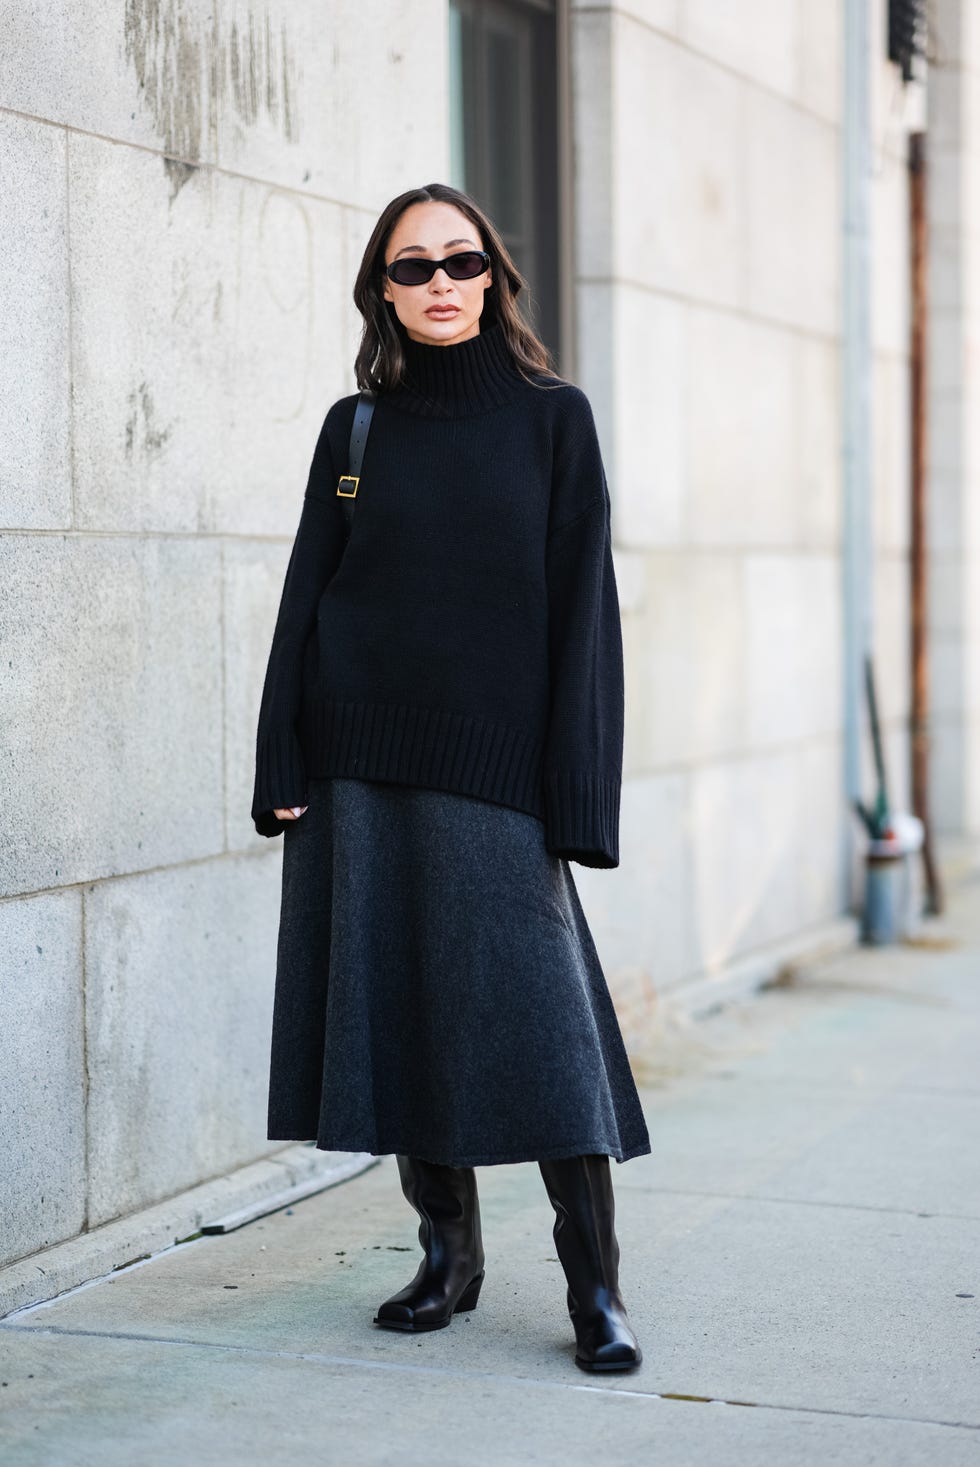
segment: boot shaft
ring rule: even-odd
[[[556,1216],[553,1232],[557,1251],[566,1273],[571,1291],[576,1296],[604,1291],[610,1298],[618,1297],[620,1249],[615,1230],[615,1204],[608,1156],[598,1153],[538,1162]]]
[[[420,1217],[419,1240],[426,1254],[447,1249],[483,1261],[482,1230],[475,1170],[434,1163],[417,1158],[398,1154],[396,1158],[403,1194]]]

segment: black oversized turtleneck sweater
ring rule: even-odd
[[[409,784],[474,796],[532,814],[544,822],[547,850],[590,867],[617,867],[623,736],[623,660],[620,617],[610,540],[610,500],[590,403],[578,386],[537,375],[533,386],[516,369],[497,323],[449,347],[416,342],[402,334],[408,365],[401,385],[379,395],[364,457],[349,545],[336,482],[345,471],[357,394],[341,398],[329,409],[317,442],[281,599],[260,705],[252,818],[259,833],[273,837],[285,828],[272,810],[307,804],[307,777],[341,776]]]

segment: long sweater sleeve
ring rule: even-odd
[[[341,560],[345,543],[343,517],[336,491],[337,480],[331,457],[325,420],[314,452],[298,526],[286,572],[262,691],[256,739],[255,776],[251,814],[258,834],[270,837],[280,834],[286,825],[272,811],[307,804],[307,776],[297,730],[303,687],[304,650],[315,624],[320,595]]]
[[[566,511],[577,506],[576,512],[549,531],[546,555],[549,615],[550,714],[543,769],[547,847],[550,852],[589,867],[610,868],[619,865],[619,823],[624,731],[624,667],[620,612],[611,546],[610,499],[590,409],[581,419],[575,437],[557,461],[557,473],[566,477],[555,501]]]

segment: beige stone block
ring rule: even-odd
[[[0,116],[0,175],[3,201],[0,213],[0,356],[3,362],[3,388],[0,392],[0,524],[19,528],[62,527],[71,524],[67,199],[64,132],[8,113]]]
[[[614,536],[621,541],[626,531],[621,519],[624,511],[624,494],[620,483],[619,446],[616,438],[617,414],[614,398],[616,389],[617,327],[617,298],[622,287],[607,281],[587,281],[576,286],[577,367],[572,377],[590,399],[612,501]],[[637,396],[629,386],[624,386],[629,400],[635,402]]]
[[[884,719],[906,720],[910,709],[910,600],[909,567],[907,556],[899,553],[879,553],[875,560],[873,589],[874,601],[874,655],[876,686],[880,716]]]
[[[283,840],[257,836],[250,814],[255,772],[255,744],[262,688],[291,545],[246,541],[227,541],[223,548],[223,566],[225,727],[224,732],[225,762],[226,822],[230,849],[261,848],[280,853]],[[302,506],[300,493],[296,497],[295,516],[297,528]]]
[[[269,1051],[278,908],[275,861],[243,857],[221,859],[88,886],[85,891],[89,1090],[90,1220],[95,1224],[148,1205],[270,1152],[278,1144],[266,1140]]]
[[[968,641],[962,633],[935,634],[930,642],[929,657],[930,689],[930,703],[933,713],[940,718],[963,717],[966,710],[966,693]]]
[[[798,396],[795,414],[798,436],[794,464],[798,487],[796,494],[797,534],[799,542],[805,546],[825,550],[837,548],[841,535],[842,470],[840,447],[841,413],[840,353],[836,344],[816,337],[796,336],[793,345]]]
[[[743,745],[744,631],[738,560],[735,556],[666,554],[650,558],[644,611],[624,620],[624,640],[630,683],[625,759],[630,774],[652,771],[664,765],[719,756]]]
[[[963,394],[932,396],[930,400],[926,458],[931,496],[940,496],[938,502],[942,503],[952,495],[950,503],[959,505],[962,479],[968,468],[966,451],[969,386],[965,382]],[[961,542],[962,525],[957,514],[957,519],[944,525],[938,521],[934,526],[935,533],[952,535],[951,544]]]
[[[704,546],[787,544],[795,538],[799,484],[799,446],[794,433],[796,423],[795,346],[792,334],[724,313],[702,310],[689,313],[688,367],[689,407],[686,417],[690,540]]]
[[[961,472],[955,464],[939,465],[930,462],[931,452],[927,451],[928,492],[925,512],[927,527],[927,538],[931,555],[954,556],[963,554],[963,481]],[[941,419],[950,425],[949,431],[957,432],[959,412],[948,412],[943,404],[935,404],[930,429],[930,443],[935,438]]]
[[[339,354],[339,364],[343,369],[341,396],[358,391],[354,373],[354,366],[363,327],[363,319],[353,300],[354,283],[376,222],[376,212],[350,207],[342,210],[342,223],[344,254],[343,276],[345,284],[343,295],[342,348]]]
[[[929,167],[927,185],[928,211],[931,239],[937,243],[946,234],[955,240],[963,228],[967,212],[964,182],[964,160],[958,146],[935,143],[929,150]]]
[[[935,367],[943,376],[935,379],[936,390],[942,390],[947,378],[960,370],[959,350],[954,338],[941,332],[940,327],[962,329],[969,293],[969,272],[961,269],[962,243],[959,234],[946,230],[932,230],[927,271],[927,289],[930,306],[927,350],[931,352]]]
[[[971,718],[980,712],[980,565],[975,554],[968,563],[965,579],[965,619],[967,633],[965,691],[966,708]],[[972,746],[974,760],[980,760],[980,743]],[[980,778],[980,768],[976,773]]]
[[[963,137],[966,73],[956,66],[937,66],[932,71],[927,89],[927,121],[930,147],[956,148]],[[956,5],[948,8],[957,10],[961,7]]]
[[[930,273],[929,288],[936,305],[930,314],[926,353],[926,365],[930,399],[955,397],[962,389],[966,371],[965,328],[962,310],[962,272],[959,266],[959,251],[957,247],[956,258],[937,265]],[[942,296],[942,305],[935,299],[936,293]],[[945,291],[947,282],[951,291]]]
[[[907,356],[909,351],[910,308],[908,174],[906,161],[880,153],[871,180],[871,220],[873,263],[871,274],[871,323],[872,345],[875,350]]]
[[[15,894],[198,857],[223,849],[222,788],[220,554],[214,540],[52,535],[10,535],[0,543],[0,571],[5,591],[4,654],[0,662],[0,697],[5,714],[2,789],[4,838],[0,845],[0,891]]]
[[[744,649],[745,663],[746,739],[748,747],[756,750],[836,732],[841,722],[841,624],[839,568],[835,557],[816,554],[775,553],[744,556],[742,563],[745,604]]]
[[[950,552],[930,552],[927,566],[927,623],[930,636],[960,632],[967,614],[965,597],[971,581],[967,574],[968,568],[959,552],[955,550]]]
[[[575,170],[575,233],[577,274],[607,282],[614,272],[615,234],[620,225],[614,191],[614,168],[620,152],[612,84],[612,59],[614,44],[613,14],[600,10],[574,16],[571,31],[571,65],[574,102],[573,115]],[[579,348],[583,363],[590,359]]]
[[[803,0],[798,6],[798,51],[797,94],[802,105],[833,123],[838,123],[842,113],[843,47],[843,8],[839,5],[812,5]]]
[[[229,61],[228,78],[218,118],[221,165],[270,182],[378,211],[395,194],[432,181],[446,181],[448,170],[448,30],[445,0],[396,0],[375,16],[356,0],[333,0],[329,6],[297,6],[286,0],[231,0],[221,11],[221,30]]]
[[[688,361],[691,312],[685,304],[622,284],[612,292],[614,340],[612,418],[616,450],[616,532],[623,543],[633,547],[677,546],[687,538],[687,460],[695,434],[689,417],[691,396]]]
[[[612,29],[612,66],[615,82],[612,92],[614,150],[604,164],[612,171],[612,217],[615,221],[614,274],[619,278],[694,298],[734,305],[740,296],[740,253],[744,237],[742,168],[741,85],[738,79],[711,62],[624,17],[615,18]],[[609,228],[601,199],[585,193],[596,213],[595,231]],[[581,268],[585,274],[597,273],[589,255]]]
[[[717,0],[685,0],[681,18],[681,36],[686,44],[751,81],[788,97],[798,92],[801,58],[801,12],[805,6],[783,0],[754,0],[751,5],[719,4]]]
[[[7,106],[105,137],[130,142],[190,163],[219,163],[228,170],[331,199],[360,202],[376,208],[405,187],[445,176],[449,156],[446,125],[448,41],[443,0],[401,0],[386,7],[383,24],[365,23],[364,9],[353,0],[336,0],[328,7],[290,5],[284,0],[233,0],[219,8],[204,0],[162,0],[152,5],[100,6],[53,0],[42,6],[14,7],[5,24],[0,63],[0,91]],[[166,170],[178,184],[180,167]]]
[[[910,398],[908,363],[900,357],[877,356],[873,364],[873,393],[872,424],[874,436],[872,471],[873,508],[873,528],[875,543],[882,551],[903,552],[908,550],[910,534]]]
[[[614,565],[620,609],[624,617],[636,613],[642,613],[646,602],[646,594],[648,558],[643,552],[630,550],[613,545]]]
[[[741,236],[744,271],[739,298],[749,310],[771,319],[828,336],[839,334],[840,217],[839,136],[838,130],[762,90],[746,89],[741,98],[743,128],[738,177],[744,206],[744,232]]]
[[[834,736],[805,743],[798,748],[798,777],[800,789],[800,821],[795,855],[798,864],[800,928],[809,927],[836,918],[848,909],[848,850],[856,820],[846,800],[841,739]]]
[[[980,153],[980,73],[976,65],[971,64],[961,72],[962,98],[961,123],[961,145],[971,160],[976,160]],[[975,175],[971,174],[971,192],[975,192],[973,181]]]
[[[973,836],[980,827],[980,768],[978,764],[977,751],[980,747],[980,715],[973,714],[965,722],[965,743],[970,752],[970,761],[967,775],[964,806],[963,830]]]
[[[679,34],[683,9],[683,0],[570,0],[570,10],[586,12],[580,19],[588,21],[590,12],[613,11],[630,17],[644,25],[656,30]]]
[[[930,723],[929,773],[930,813],[935,834],[959,835],[968,830],[972,814],[970,793],[971,779],[968,763],[971,737],[975,748],[978,721],[971,725],[957,714],[950,716],[935,716]]]
[[[3,980],[0,984],[0,1031],[3,1035],[4,1059],[0,1081],[0,1150],[4,1159],[0,1175],[0,1266],[80,1233],[85,1223],[85,1072],[82,995],[81,900],[77,889],[0,902],[0,947],[3,953]]]
[[[87,528],[270,534],[291,532],[295,487],[304,483],[325,410],[344,389],[344,368],[336,349],[342,337],[342,212],[332,205],[207,170],[189,171],[176,195],[168,194],[166,178],[154,156],[74,134],[71,139],[75,446],[77,522]]]
[[[785,749],[734,761],[719,761],[696,768],[691,775],[691,839],[693,855],[693,907],[699,970],[708,975],[755,948],[796,932],[802,924],[800,847],[804,809],[799,750]]]
[[[99,5],[92,0],[47,0],[43,3],[8,7],[4,17],[4,43],[0,51],[0,93],[6,106],[92,133],[166,151],[179,159],[216,162],[217,116],[227,88],[226,53],[222,50],[216,7],[207,0],[161,0],[156,4]]]
[[[980,560],[980,424],[977,419],[980,414],[980,375],[975,373],[966,405],[966,416],[964,426],[964,455],[966,462],[963,489],[963,512],[962,541],[964,552],[974,562]]]

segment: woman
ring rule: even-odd
[[[314,1139],[320,1148],[396,1155],[403,1193],[418,1213],[424,1257],[412,1282],[379,1307],[375,1324],[414,1332],[438,1328],[477,1303],[485,1268],[474,1166],[536,1159],[556,1214],[554,1233],[583,1370],[631,1370],[642,1358],[619,1291],[610,1155],[621,1161],[652,1149],[609,992],[568,865],[617,866],[623,731],[623,649],[610,542],[608,491],[588,398],[548,369],[546,350],[520,316],[516,298],[525,284],[492,223],[466,194],[437,183],[398,196],[383,210],[365,251],[353,294],[364,323],[354,374],[377,397],[347,542],[343,507],[356,393],[330,407],[316,445],[273,638],[259,716],[252,815],[259,834],[285,836],[270,1081],[269,1139]]]

